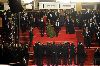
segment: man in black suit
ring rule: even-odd
[[[55,21],[54,29],[56,33],[57,38],[60,30],[60,23],[58,18],[56,22]]]
[[[28,49],[28,44],[25,44],[23,49],[25,49],[23,51],[25,60],[26,60],[25,64],[28,65],[29,56]]]
[[[70,47],[70,51],[69,55],[70,53],[69,57],[70,61],[69,59],[69,64],[72,65],[72,59],[74,59],[74,63],[76,64],[76,49],[74,44],[72,43]]]
[[[87,55],[86,54],[84,47],[80,41],[77,48],[77,64],[83,66]]]
[[[70,34],[74,34],[75,32],[74,28],[74,24],[73,24],[72,20],[71,20],[69,15],[68,14],[65,21],[66,23],[66,34],[69,33]]]
[[[93,42],[94,39],[93,38],[97,30],[97,28],[96,30],[97,26],[94,20],[95,19],[90,19],[89,24],[89,28],[91,35],[91,41]]]
[[[88,49],[89,47],[90,49],[91,43],[91,34],[88,28],[88,27],[85,28],[87,29],[83,31],[84,43]]]
[[[43,54],[43,50],[41,45],[40,44],[42,43],[39,42],[35,44],[34,49],[34,54],[36,65],[40,66],[44,65],[42,63]]]
[[[96,15],[96,22],[100,28],[100,21],[99,23],[100,19],[100,12],[98,10],[95,15]]]
[[[37,47],[38,49],[38,44],[37,41],[33,47],[34,53],[34,61],[37,65],[37,61],[38,53],[37,55],[38,50]]]
[[[50,46],[52,46],[51,51],[52,49],[52,65],[54,65],[52,66],[57,65],[57,58],[58,60],[57,55],[57,46],[54,41],[53,44]]]
[[[57,45],[57,65],[61,65],[61,62],[63,54],[63,45],[61,43]]]
[[[94,54],[94,65],[100,65],[100,49],[98,48],[97,48]]]
[[[52,56],[52,52],[51,45],[49,44],[52,44],[48,42],[46,46],[46,51],[45,49],[46,53],[47,63],[48,66],[50,66],[50,64],[52,60],[51,61]]]
[[[96,40],[100,47],[100,27],[99,27],[97,32],[96,35]]]
[[[41,18],[40,22],[39,20],[39,25],[41,36],[42,38],[44,36],[45,28],[45,24],[43,20],[43,18]]]
[[[62,50],[63,48],[62,57],[63,61],[63,65],[67,65],[68,64],[69,56],[69,44],[71,43],[64,43],[63,47]]]
[[[30,27],[35,28],[36,26],[36,25],[35,22],[36,24],[35,20],[35,16],[31,16],[30,19]]]

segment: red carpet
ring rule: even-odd
[[[60,32],[59,33],[58,37],[55,37],[51,38],[47,37],[46,32],[43,38],[42,36],[41,38],[39,30],[36,28],[34,28],[33,33],[34,33],[34,37],[32,43],[33,45],[35,42],[39,42],[38,41],[42,43],[53,42],[54,41],[56,43],[62,43],[66,41],[72,43],[74,43],[77,47],[77,40],[78,42],[76,35],[77,34],[66,34],[66,30],[65,27],[62,27]],[[29,42],[29,33],[27,32],[23,33],[20,33],[20,42],[22,43]]]
[[[66,34],[66,30],[65,27],[62,27],[60,32],[59,33],[58,37],[55,37],[51,38],[47,37],[46,32],[43,38],[42,36],[41,38],[40,33],[39,31],[36,27],[33,32],[34,34],[33,44],[36,42],[40,41],[40,42],[44,43],[49,42],[53,42],[54,41],[56,43],[62,43],[66,41],[71,43],[75,43],[73,44],[77,45],[77,41],[76,34]]]

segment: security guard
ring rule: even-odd
[[[48,42],[46,48],[45,52],[46,51],[47,64],[49,66],[50,66],[52,59],[51,61],[52,55],[52,48],[51,50],[52,46],[51,48],[51,43]]]
[[[74,57],[74,62],[76,65],[76,49],[74,44],[72,43],[70,47],[69,60],[69,64],[72,65],[72,60]]]
[[[56,46],[55,41],[52,45],[52,50],[51,48],[52,52],[52,66],[57,65],[57,44]]]
[[[86,56],[86,52],[82,43],[80,42],[78,43],[77,52],[77,64],[83,66],[87,55]]]
[[[64,42],[63,48],[62,57],[63,61],[63,65],[67,65],[68,64],[69,56],[69,44],[71,43],[67,42],[65,44]]]

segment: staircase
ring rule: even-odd
[[[34,35],[33,44],[36,42],[41,41],[39,42],[45,43],[49,42],[53,42],[53,41],[58,44],[61,43],[65,42],[66,40],[68,42],[77,44],[77,41],[76,34],[66,34],[66,28],[64,27],[62,27],[60,32],[59,33],[57,38],[56,36],[52,38],[47,37],[46,32],[43,34],[45,34],[43,38],[42,36],[41,38],[39,30],[36,28],[35,27],[33,31]]]
[[[29,57],[30,55],[28,65],[31,66],[35,66],[34,57],[34,52],[33,47],[34,43],[40,41],[42,43],[51,42],[55,41],[55,43],[60,44],[58,43],[62,43],[66,41],[67,41],[71,43],[72,41],[75,45],[76,46],[77,46],[77,42],[79,42],[79,41],[83,43],[85,42],[83,41],[84,39],[82,35],[82,30],[81,30],[74,28],[76,29],[75,32],[77,33],[73,34],[66,34],[66,30],[65,27],[62,27],[60,33],[59,31],[59,35],[60,36],[51,38],[47,37],[46,32],[43,38],[42,36],[41,38],[39,30],[36,28],[35,27],[33,32],[34,34],[34,38],[32,42],[33,44],[30,48],[29,53]],[[94,47],[95,44],[93,42],[91,49],[86,49],[87,55],[86,62],[85,60],[85,65],[92,66],[93,64],[93,55],[95,51],[95,50],[97,47],[98,46]],[[27,32],[23,33],[20,33],[21,37],[20,35],[21,41],[22,43],[26,41],[23,40],[29,41],[29,33]],[[44,60],[44,64],[46,64],[45,58]]]

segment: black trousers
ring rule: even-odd
[[[51,57],[47,57],[47,66],[50,66],[51,62]]]
[[[57,37],[60,30],[60,26],[55,26],[55,31]]]
[[[69,60],[68,55],[63,55],[62,57],[63,61],[63,65],[67,65]]]
[[[36,65],[39,66],[43,66],[42,61],[44,59],[37,57],[35,61],[36,61]]]
[[[76,54],[72,54],[74,55],[70,55],[69,60],[69,64],[73,65],[72,64],[72,60],[74,59],[74,64],[76,64]]]
[[[52,61],[51,62],[52,66],[56,65],[57,66],[58,64],[58,58],[56,54],[53,54],[52,57]]]
[[[77,64],[83,66],[84,64],[85,58],[84,58],[80,56],[78,56],[77,59]]]

